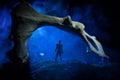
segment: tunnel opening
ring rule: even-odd
[[[29,39],[28,42],[27,46],[29,55],[31,61],[40,61],[38,62],[47,61],[54,61],[56,53],[55,52],[56,45],[60,39],[62,41],[63,51],[63,56],[62,54],[63,61],[72,60],[78,60],[82,62],[86,62],[84,57],[85,57],[84,55],[86,48],[86,44],[82,41],[80,37],[69,33],[56,28],[52,26],[46,26],[39,28],[33,32],[33,33]],[[58,56],[58,60],[59,62],[59,58]]]
[[[36,63],[36,62],[40,63],[47,62],[54,62],[55,60],[56,53],[55,50],[56,45],[60,39],[62,41],[63,51],[63,53],[62,58],[63,62],[72,61],[79,61],[83,63],[93,64],[97,64],[99,63],[101,59],[101,57],[97,56],[99,55],[89,53],[86,52],[87,46],[84,42],[80,37],[70,33],[64,31],[56,28],[53,26],[41,26],[43,27],[39,28],[33,32],[33,33],[28,40],[27,49],[28,47],[29,58],[31,63]],[[60,62],[60,58],[58,56],[58,63]]]

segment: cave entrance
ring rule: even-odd
[[[84,55],[86,48],[86,46],[82,39],[80,37],[69,33],[62,30],[56,28],[52,26],[45,26],[40,28],[39,28],[33,32],[33,33],[29,39],[28,40],[27,48],[28,48],[29,57],[31,62],[37,62],[35,61],[39,62],[50,61],[54,61],[55,57],[55,49],[56,45],[60,39],[62,41],[63,49],[63,56],[62,54],[63,61],[74,60],[79,60],[83,62],[85,62],[85,53]],[[59,62],[59,58],[58,56],[58,60]]]

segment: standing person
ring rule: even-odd
[[[60,57],[61,63],[62,61],[62,57],[63,51],[61,41],[60,39],[56,46],[55,50],[56,54],[55,58],[55,62],[57,62],[58,55]]]

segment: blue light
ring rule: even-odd
[[[5,8],[4,8],[0,10],[0,67],[2,67],[2,64],[8,62],[9,60],[6,55],[7,51],[10,50],[11,46],[9,44],[8,36],[9,36],[11,25],[11,19],[9,10],[8,10]]]
[[[36,56],[36,58],[35,55],[40,55],[38,54],[42,52],[45,53],[44,58],[44,59],[49,60],[50,60],[54,61],[55,55],[56,54],[55,51],[56,44],[57,44],[59,40],[62,40],[63,48],[63,60],[67,60],[76,59],[83,61],[84,61],[84,56],[80,56],[80,55],[84,55],[86,49],[86,45],[85,44],[81,39],[80,37],[74,35],[63,31],[53,27],[54,26],[46,26],[42,27],[35,31],[31,37],[30,38],[28,44],[28,48],[30,55],[32,58],[33,59],[35,58],[35,59],[39,59],[40,62],[40,56]],[[33,57],[34,55],[34,58]]]

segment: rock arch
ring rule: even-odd
[[[23,63],[27,61],[28,59],[28,53],[26,45],[27,41],[27,39],[31,36],[32,32],[38,28],[38,26],[40,27],[44,25],[51,25],[55,26],[55,27],[69,32],[79,36],[85,41],[89,48],[89,50],[94,52],[100,56],[105,57],[109,57],[107,56],[106,56],[101,45],[97,39],[93,36],[91,36],[84,31],[84,27],[85,28],[83,24],[79,22],[71,21],[71,17],[69,16],[68,16],[64,18],[55,17],[41,14],[37,13],[31,6],[31,5],[25,2],[23,2],[21,3],[14,8],[11,13],[12,19],[12,27],[11,31],[10,38],[11,39],[14,41],[14,45],[13,49],[9,52],[10,57],[13,61]],[[98,50],[94,48],[90,42],[89,42],[88,38],[92,39],[98,48]]]

